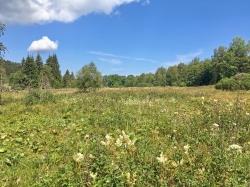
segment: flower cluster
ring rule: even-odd
[[[160,156],[155,159],[157,159],[159,163],[164,164],[168,161],[168,157],[167,159],[166,155],[163,154],[163,152],[161,152]]]
[[[105,137],[105,141],[101,141],[101,144],[107,147],[111,146],[122,147],[122,146],[126,148],[130,148],[134,147],[136,140],[137,139],[131,139],[130,136],[125,133],[125,131],[122,131],[120,135],[119,135],[117,139],[114,139],[111,135],[107,134]]]
[[[74,155],[73,156],[73,160],[77,163],[79,163],[83,161],[84,159],[84,155],[82,153],[78,153]]]
[[[229,146],[228,150],[233,150],[239,153],[243,153],[242,152],[243,147],[239,145],[235,144],[233,144]]]

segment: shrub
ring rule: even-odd
[[[250,90],[250,74],[244,73],[240,73],[242,74],[238,74],[230,78],[225,78],[218,82],[215,87],[216,89],[229,90]]]
[[[25,104],[27,105],[31,105],[45,103],[51,103],[55,102],[55,97],[51,92],[38,90],[33,90],[29,91],[29,92],[24,99]]]

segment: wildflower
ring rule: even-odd
[[[205,99],[204,95],[203,97],[201,97],[202,100],[206,100]]]
[[[188,144],[184,146],[185,154],[188,154],[188,152],[190,148],[190,146]]]
[[[232,124],[235,126],[237,126],[237,124],[235,123]]]
[[[178,131],[174,129],[173,132],[174,133],[176,133]]]
[[[129,185],[130,186],[134,186],[136,182],[137,179],[135,178],[137,177],[136,173],[133,173],[131,176],[130,172],[126,172],[125,175],[127,182]]]
[[[4,133],[0,135],[0,139],[2,139],[2,140],[6,138],[7,136],[8,135]]]
[[[90,172],[90,176],[94,181],[96,179],[97,175],[97,173]]]
[[[177,168],[175,167],[178,167],[178,163],[177,163],[174,161],[171,162],[172,166],[173,164],[173,167]]]
[[[122,145],[122,141],[119,137],[116,141],[115,145],[118,147],[121,147]]]
[[[86,134],[84,138],[87,139],[89,139],[90,135],[89,137],[89,134]]]
[[[166,163],[168,159],[167,158],[163,153],[162,151],[159,157],[157,157],[158,162],[164,164]]]
[[[84,155],[80,153],[78,153],[73,156],[73,160],[78,163],[82,162],[84,159]]]
[[[112,136],[111,137],[108,133],[105,137],[106,139],[106,141],[101,141],[101,144],[105,146],[109,146],[111,143],[113,139]]]
[[[90,159],[94,159],[96,157],[94,155],[90,154],[89,153],[89,157]]]
[[[246,112],[246,115],[249,116],[250,116],[250,113]]]
[[[235,144],[233,144],[229,146],[228,150],[234,150],[239,153],[242,153],[242,146]]]
[[[219,124],[215,123],[212,125],[212,126],[216,128],[219,128]]]

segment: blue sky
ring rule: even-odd
[[[58,48],[55,52],[58,56],[62,72],[67,69],[76,72],[84,65],[93,60],[99,69],[103,74],[138,74],[144,72],[153,72],[160,66],[167,66],[175,64],[180,61],[187,62],[198,55],[201,59],[211,57],[214,49],[220,45],[228,45],[234,36],[240,36],[247,40],[250,39],[250,0],[209,0],[205,1],[197,0],[152,0],[150,1],[131,2],[112,7],[108,12],[91,13],[84,13],[77,16],[72,20],[66,21],[53,19],[48,21],[38,21],[29,22],[31,18],[27,17],[23,22],[25,15],[15,16],[10,21],[6,17],[11,15],[0,14],[0,19],[7,20],[7,28],[5,35],[2,39],[8,49],[5,58],[19,62],[22,58],[28,54],[27,49],[34,40],[38,40],[45,36],[49,37],[52,41],[58,41]],[[43,52],[43,56],[45,59],[49,52]],[[0,4],[4,5],[6,1],[0,0]]]

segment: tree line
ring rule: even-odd
[[[210,59],[200,60],[199,58],[195,58],[187,64],[181,63],[166,68],[164,67],[159,67],[155,73],[144,73],[140,75],[136,76],[132,75],[125,76],[115,75],[108,75],[103,77],[104,82],[104,86],[111,87],[135,87],[168,86],[194,86],[213,85],[225,78],[229,78],[237,74],[244,73],[250,73],[250,43],[241,38],[237,37],[236,36],[228,47],[221,46],[214,50],[214,53]]]
[[[75,77],[74,73],[67,70],[64,75],[61,74],[60,67],[56,54],[50,55],[44,63],[39,53],[36,57],[28,56],[22,60],[22,64],[12,63],[8,61],[1,60],[0,65],[1,74],[4,79],[11,87],[16,89],[35,88],[71,88],[78,87],[84,90],[92,87],[94,88],[103,86],[106,87],[142,87],[165,86],[193,86],[214,85],[223,79],[232,77],[238,74],[246,73],[250,73],[250,43],[239,37],[235,37],[228,47],[221,46],[214,50],[212,57],[208,59],[202,60],[195,58],[190,63],[181,63],[166,68],[161,66],[155,73],[143,73],[140,75],[129,75],[125,76],[114,74],[116,75],[102,75],[97,69],[94,62],[84,66]]]

